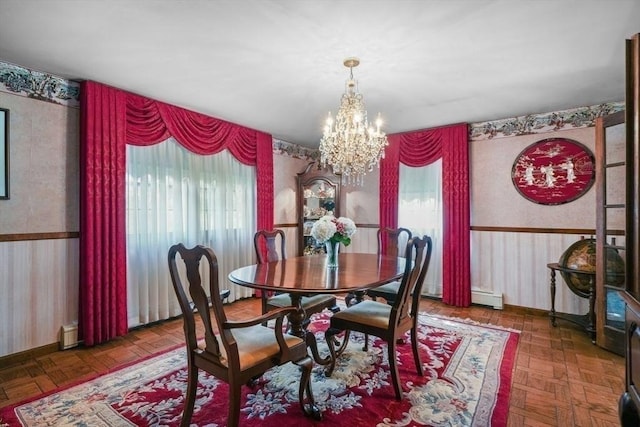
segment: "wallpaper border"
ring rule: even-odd
[[[527,115],[497,120],[474,123],[469,124],[469,141],[477,141],[533,134],[538,134],[594,126],[596,118],[624,110],[625,102],[608,102],[601,104],[552,112]],[[79,108],[80,83],[6,62],[0,61],[0,92],[10,93],[57,104]],[[311,161],[319,159],[319,150],[273,138],[273,152],[277,154]]]
[[[9,63],[0,61],[0,91],[23,96],[39,100],[71,107],[79,108],[80,85],[76,82],[58,77],[50,74],[37,71]]]
[[[273,138],[273,153],[289,157],[301,159],[309,161],[315,161],[320,159],[320,153],[318,149],[311,148]]]
[[[610,102],[592,106],[582,107],[546,113],[528,115],[498,120],[470,124],[469,140],[475,141],[544,133],[595,126],[595,118],[614,113],[625,109],[625,102]]]

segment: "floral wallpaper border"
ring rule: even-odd
[[[595,126],[595,118],[626,109],[624,102],[612,102],[587,107],[583,107],[542,114],[534,114],[499,120],[470,124],[469,140],[475,141],[549,132]]]
[[[301,146],[297,144],[284,141],[273,138],[273,153],[285,156],[290,157],[307,160],[308,161],[317,161],[320,157],[320,153],[318,149]]]
[[[71,107],[79,108],[79,103],[80,87],[79,83],[41,72],[32,70],[12,64],[0,61],[0,91],[19,95],[44,101],[63,105]]]
[[[591,106],[571,109],[554,112],[528,115],[498,120],[469,124],[469,140],[476,141],[550,132],[593,126],[597,117],[626,109],[624,102],[610,102]],[[48,102],[79,108],[80,83],[12,64],[0,61],[0,91],[15,94]],[[308,160],[317,160],[319,156],[319,150],[280,140],[273,138],[273,153]]]

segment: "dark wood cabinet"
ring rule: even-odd
[[[625,355],[625,306],[623,295],[625,288],[625,265],[628,264],[625,237],[627,202],[626,170],[627,164],[626,153],[625,110],[596,119],[596,183],[596,237],[595,241],[596,255],[595,294],[596,298],[595,311],[596,344],[620,355]]]
[[[626,245],[625,284],[622,294],[626,302],[625,319],[625,355],[626,361],[625,384],[626,389],[620,399],[619,412],[622,427],[637,427],[640,423],[639,409],[640,405],[640,251],[640,34],[636,34],[626,42],[626,112],[625,116],[626,140],[626,184],[626,229],[625,233]]]
[[[311,235],[311,229],[316,220],[327,214],[332,214],[336,217],[340,217],[340,204],[341,192],[340,177],[327,169],[320,168],[316,162],[310,162],[305,169],[297,174],[297,206],[298,228],[298,255],[307,255],[324,252],[324,245],[319,245]]]

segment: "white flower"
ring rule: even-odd
[[[344,217],[336,218],[331,215],[325,215],[315,222],[311,230],[311,235],[315,238],[317,242],[321,244],[331,240],[343,243],[346,247],[349,245],[351,241],[350,237],[356,232],[356,225],[350,218]]]
[[[315,238],[317,242],[321,244],[332,238],[337,231],[337,226],[332,220],[334,217],[326,215],[322,217],[317,221],[313,225],[311,231],[311,235]]]
[[[356,231],[356,226],[353,220],[347,217],[341,217],[337,219],[338,226],[337,224],[338,231],[342,234],[347,237],[351,237]],[[342,228],[339,226],[342,225]]]

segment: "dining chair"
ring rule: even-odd
[[[325,333],[325,337],[330,351],[331,361],[327,366],[325,374],[330,376],[335,368],[336,361],[343,349],[336,350],[334,336],[344,331],[360,332],[369,335],[377,336],[387,343],[389,367],[395,392],[396,400],[401,400],[402,395],[396,358],[396,350],[397,342],[408,330],[410,333],[414,360],[418,374],[423,376],[423,369],[418,349],[417,320],[419,309],[421,290],[429,266],[432,249],[432,240],[428,235],[422,238],[414,237],[408,241],[405,252],[406,266],[399,287],[397,297],[392,305],[372,300],[366,300],[342,310],[331,317],[329,327]]]
[[[401,242],[408,241],[412,236],[412,232],[408,229],[400,227],[396,229],[385,227],[378,229],[377,233],[378,247],[378,255],[382,254],[383,242],[386,236],[386,244],[384,254],[388,256],[398,257],[400,250],[400,246],[404,246]],[[394,281],[366,291],[367,295],[373,299],[384,298],[389,305],[393,305],[397,295],[400,281]]]
[[[207,298],[207,291],[203,285],[201,271],[209,270],[209,295],[219,295],[218,261],[212,249],[199,245],[188,250],[182,243],[171,246],[168,256],[169,270],[175,292],[183,314],[183,325],[187,349],[188,381],[181,426],[189,426],[195,401],[200,369],[229,384],[228,413],[228,426],[237,426],[239,422],[242,384],[253,384],[254,380],[271,368],[291,361],[302,368],[299,389],[299,403],[304,415],[318,420],[323,417],[314,401],[310,380],[312,360],[308,354],[306,343],[300,338],[284,333],[282,328],[284,316],[296,311],[294,307],[281,308],[252,319],[233,321],[227,319],[221,298]],[[273,329],[260,325],[274,318],[276,323]],[[182,258],[185,268],[178,267],[177,258]],[[198,339],[197,331],[204,331],[204,339]],[[195,308],[191,308],[190,298]],[[186,283],[189,297],[185,291]]]
[[[254,246],[257,258],[259,263],[263,263],[281,260],[286,258],[286,242],[284,232],[280,229],[269,230],[260,230],[255,233],[254,238]],[[306,315],[304,326],[308,325],[310,316],[328,309],[335,313],[339,310],[336,301],[336,297],[332,295],[318,294],[319,295],[305,296],[301,298],[301,303]],[[277,308],[292,306],[291,298],[288,293],[281,293],[274,295],[269,295],[263,291],[261,296],[262,300],[262,314]],[[263,250],[262,243],[264,243],[266,250]]]

